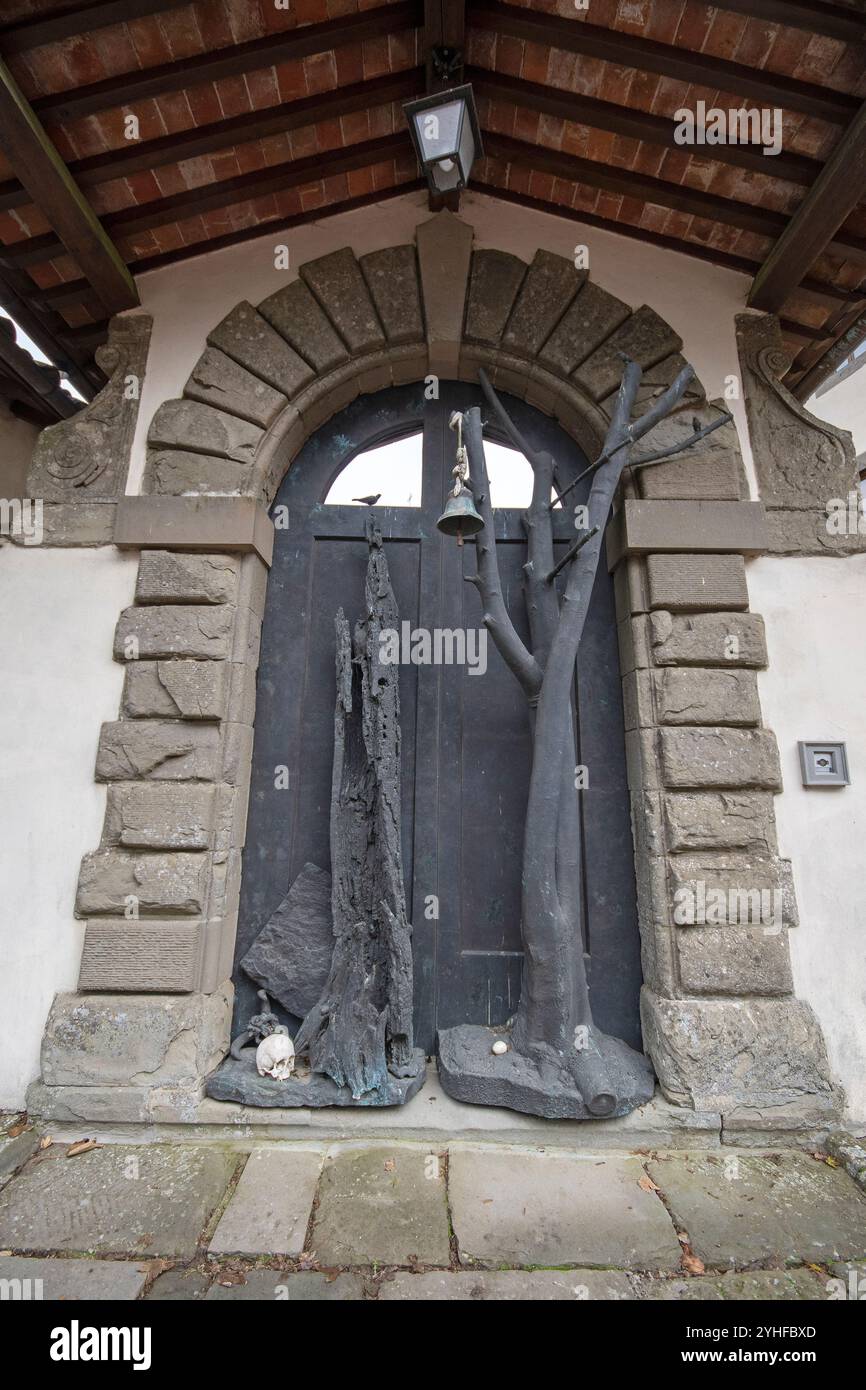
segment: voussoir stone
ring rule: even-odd
[[[663,1092],[672,1103],[690,1105],[699,1110],[727,1111],[738,1106],[780,1105],[807,1095],[832,1099],[833,1089],[821,1030],[809,1005],[798,999],[749,998],[741,1000],[669,999],[643,988],[641,1007],[644,1043],[653,1060]]]
[[[691,448],[668,460],[637,470],[635,474],[641,498],[663,500],[736,500],[748,494],[743,485],[743,468],[736,426],[729,420]],[[702,429],[720,418],[725,402],[716,401],[668,416],[643,438],[635,454],[645,455],[678,445],[692,434],[694,419]]]
[[[266,429],[287,404],[287,397],[218,349],[209,346],[198,360],[184,388],[186,398],[205,403]]]
[[[175,912],[194,915],[203,912],[205,906],[209,861],[207,856],[190,852],[133,854],[113,849],[95,851],[83,857],[76,901],[76,913],[80,916],[103,913],[122,914],[132,900],[142,912]]]
[[[0,1244],[18,1250],[102,1251],[147,1257],[176,1256],[190,1258],[195,1254],[203,1229],[225,1192],[237,1162],[235,1155],[213,1148],[196,1148],[190,1145],[145,1144],[134,1146],[108,1144],[68,1161],[60,1145],[49,1151],[45,1158],[0,1196]],[[126,1287],[122,1277],[117,1288]]]
[[[117,660],[178,657],[198,660],[203,659],[224,660],[230,656],[233,624],[236,610],[232,606],[224,604],[204,605],[155,604],[128,608],[122,613],[115,633],[114,654]]]
[[[776,847],[775,821],[772,794],[764,792],[700,792],[696,793],[665,793],[663,800],[664,815],[668,846],[674,851],[730,848],[774,852]]]
[[[214,816],[215,787],[205,783],[133,782],[111,784],[108,789],[104,836],[106,843],[123,847],[186,850],[204,849],[209,847]]]
[[[775,736],[771,731],[763,729],[746,730],[715,727],[697,728],[684,726],[659,729],[659,750],[662,779],[669,788],[684,787],[753,787],[777,790],[782,788],[778,749]]]
[[[646,569],[650,608],[668,610],[747,609],[749,602],[744,559],[740,554],[701,554],[693,555],[673,553],[669,554],[651,554],[647,556]]]
[[[540,351],[540,360],[561,376],[570,376],[580,364],[624,322],[630,317],[631,311],[628,305],[589,280],[585,280],[577,295],[568,306]]]
[[[734,995],[773,995],[790,993],[793,987],[787,935],[784,931],[769,933],[759,927],[726,926],[719,927],[697,927],[676,932],[676,944],[680,981],[683,991],[689,994]]]
[[[348,360],[347,349],[314,296],[303,280],[297,279],[260,303],[258,307],[259,312],[319,374],[326,373]]]
[[[237,592],[240,561],[236,556],[217,554],[185,553],[181,551],[144,550],[141,555],[135,595],[136,603],[146,605],[175,603],[194,604],[221,604],[231,602]]]
[[[207,494],[232,495],[246,495],[256,491],[256,480],[250,461],[241,462],[187,450],[148,448],[144,491],[151,494],[177,496]]]
[[[208,405],[186,399],[165,401],[155,414],[149,430],[148,441],[151,446],[186,449],[205,454],[210,454],[248,464],[254,461],[255,453],[264,433],[260,427]]]
[[[759,615],[730,612],[680,615],[658,610],[650,615],[650,639],[653,657],[657,665],[714,666],[724,664],[732,667],[765,668],[768,659],[763,619]]]
[[[308,364],[250,303],[244,301],[237,305],[208,336],[208,344],[221,350],[250,372],[287,397],[292,397],[313,378],[314,372]]]
[[[209,994],[57,994],[51,1007],[42,1044],[42,1079],[47,1087],[167,1087],[197,1084],[221,1062],[228,1048],[233,991],[228,984]]]
[[[218,777],[220,742],[219,729],[213,725],[178,721],[125,720],[104,724],[101,731],[96,764],[96,779],[102,781],[127,781],[139,778],[176,781],[213,781]]]
[[[369,253],[360,258],[359,265],[389,343],[402,344],[416,342],[423,338],[424,328],[420,297],[416,252],[414,245],[401,245]]]
[[[673,1269],[679,1267],[681,1251],[669,1216],[655,1194],[639,1186],[644,1171],[639,1158],[605,1155],[579,1156],[474,1147],[455,1144],[449,1150],[449,1200],[461,1262],[494,1266],[503,1264],[555,1266],[589,1264],[631,1269]]]
[[[652,309],[644,304],[632,314],[574,371],[574,379],[598,402],[617,388],[622,377],[622,354],[624,353],[643,367],[650,367],[682,348],[682,341],[669,325]]]
[[[668,668],[655,674],[658,719],[661,723],[673,725],[689,724],[754,725],[761,721],[756,676],[752,671],[724,669]]]
[[[300,275],[320,303],[352,354],[368,352],[384,346],[385,336],[358,262],[351,248],[343,248],[327,255],[305,263],[300,268]]]
[[[470,342],[499,344],[515,299],[527,270],[526,263],[510,253],[492,249],[475,251],[472,257],[466,316],[465,339]]]
[[[135,719],[164,717],[173,719],[212,720],[220,718],[225,710],[229,680],[229,664],[221,661],[176,659],[159,661],[131,661],[126,666],[122,705],[124,716]]]
[[[502,346],[524,357],[532,358],[536,356],[587,277],[587,271],[578,271],[567,258],[539,249],[527,271],[502,336]]]

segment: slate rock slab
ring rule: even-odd
[[[312,1149],[279,1148],[255,1150],[251,1153],[237,1186],[222,1216],[209,1246],[210,1253],[265,1254],[299,1255],[304,1249],[304,1242],[324,1151]]]
[[[68,1159],[59,1145],[7,1186],[0,1195],[0,1247],[18,1251],[45,1250],[126,1253],[142,1256],[193,1256],[207,1221],[222,1198],[237,1163],[237,1155],[188,1145],[109,1145]]]
[[[866,1252],[866,1197],[841,1168],[834,1169],[801,1151],[770,1154],[669,1154],[651,1162],[648,1168],[679,1228],[689,1233],[693,1250],[708,1268],[724,1269],[756,1263],[780,1266],[862,1257]]]
[[[240,963],[244,972],[292,1015],[303,1019],[318,1001],[326,983],[334,945],[331,904],[331,875],[308,862],[295,879],[287,895],[257,937]]]
[[[575,1156],[516,1149],[488,1148],[452,1145],[449,1151],[449,1192],[453,1225],[462,1263],[557,1266],[570,1265],[595,1265],[625,1269],[671,1270],[680,1266],[681,1252],[671,1220],[656,1194],[639,1186],[644,1170],[639,1158],[597,1154]]]
[[[566,1272],[551,1270],[527,1271],[437,1271],[420,1273],[398,1272],[380,1285],[379,1301],[540,1301],[628,1300],[636,1298],[626,1274],[618,1271],[576,1270]]]
[[[21,1296],[28,1300],[91,1300],[128,1301],[135,1300],[146,1282],[147,1268],[143,1263],[131,1261],[2,1257],[0,1261],[0,1281],[21,1280]]]
[[[359,1300],[364,1297],[364,1284],[360,1276],[345,1272],[334,1277],[318,1272],[284,1273],[278,1270],[259,1269],[247,1272],[244,1284],[227,1285],[213,1284],[206,1295],[206,1301],[220,1301],[225,1300],[290,1302],[299,1301],[344,1301]]]
[[[403,1105],[420,1090],[426,1079],[425,1057],[420,1049],[415,1049],[415,1073],[408,1077],[395,1077],[389,1073],[383,1086],[355,1098],[348,1086],[339,1086],[327,1075],[320,1073],[307,1073],[281,1081],[267,1075],[259,1076],[255,1063],[255,1047],[244,1048],[242,1059],[229,1058],[206,1080],[206,1093],[210,1098],[250,1106],[268,1108],[364,1108]]]
[[[419,1148],[395,1145],[340,1151],[326,1162],[319,1187],[319,1198],[311,1242],[320,1265],[335,1266],[427,1264],[448,1266],[450,1260],[449,1233],[444,1170],[439,1156]]]

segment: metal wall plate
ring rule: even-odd
[[[850,779],[846,747],[844,742],[807,742],[799,741],[798,746],[803,786],[808,787],[834,787],[850,785]]]

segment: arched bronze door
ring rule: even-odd
[[[442,381],[439,400],[425,400],[421,385],[390,389],[355,401],[310,438],[285,478],[272,510],[278,527],[264,620],[258,686],[251,797],[243,870],[237,956],[241,958],[307,861],[327,869],[334,698],[334,615],[341,605],[352,621],[363,606],[367,507],[326,503],[334,479],[360,453],[403,435],[418,435],[423,449],[420,506],[375,506],[402,621],[429,633],[480,628],[480,599],[464,576],[474,574],[474,546],[443,537],[435,527],[450,487],[456,440],[447,425],[452,411],[482,403],[477,387]],[[437,1030],[465,1022],[501,1024],[514,1012],[521,988],[520,863],[531,754],[525,698],[490,642],[486,643],[486,665],[402,664],[400,678],[403,755],[403,853],[414,951],[416,1043],[432,1053]],[[612,579],[602,568],[596,583],[576,681],[578,760],[589,769],[589,788],[582,793],[583,933],[590,959],[594,1018],[600,1027],[639,1048],[640,964]],[[513,419],[532,445],[555,456],[558,485],[565,486],[587,463],[579,448],[552,420],[514,398],[504,398]],[[519,508],[495,511],[505,601],[521,634],[527,632],[522,590],[525,537]],[[238,1018],[245,1021],[255,1002],[251,984],[237,971]],[[557,514],[557,533],[563,552],[575,535],[571,508]],[[570,505],[585,500],[588,481],[572,493]]]

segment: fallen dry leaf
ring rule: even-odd
[[[657,1192],[661,1190],[648,1175],[644,1174],[639,1180],[638,1184],[641,1189],[647,1192]]]
[[[677,1233],[677,1238],[680,1243],[686,1246],[690,1245],[690,1238],[687,1232],[681,1231]]]
[[[384,1170],[390,1172],[395,1170],[396,1164],[394,1159],[390,1158],[385,1160],[383,1164]]]
[[[21,1134],[33,1128],[32,1122],[17,1122],[6,1131],[9,1138],[13,1138],[17,1137]]]
[[[685,1271],[690,1274],[695,1275],[699,1275],[705,1273],[705,1265],[698,1257],[692,1254],[684,1253],[682,1257],[682,1264]]]
[[[67,1158],[79,1155],[79,1154],[101,1147],[95,1139],[87,1139],[73,1143],[67,1150],[66,1155]]]
[[[46,1135],[40,1140],[39,1147],[40,1151],[44,1151],[53,1145],[54,1142],[51,1136]]]

